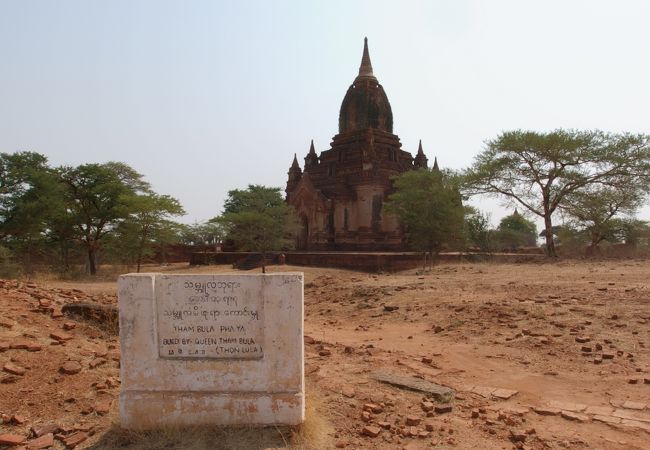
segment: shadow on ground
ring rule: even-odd
[[[117,425],[112,425],[101,437],[99,441],[86,448],[96,450],[128,449],[133,450],[155,450],[159,449],[180,450],[190,449],[241,450],[296,449],[307,448],[300,445],[296,446],[291,444],[294,433],[290,427],[278,427],[256,428],[247,427],[237,428],[211,427],[195,427],[169,428],[151,431],[140,432],[123,429]]]

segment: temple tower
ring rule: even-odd
[[[406,171],[427,167],[428,161],[420,143],[415,159],[409,152],[403,150],[399,137],[393,133],[393,116],[391,106],[383,87],[374,74],[366,37],[358,74],[347,90],[340,108],[338,133],[333,137],[329,148],[318,155],[312,139],[302,173],[295,157],[290,170],[286,190],[288,203],[295,207],[303,227],[298,244],[304,250],[404,250],[403,231],[394,217],[384,211],[383,204],[393,191],[391,178]]]

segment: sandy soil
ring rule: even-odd
[[[312,407],[307,421],[317,422],[327,440],[317,448],[382,449],[456,448],[461,449],[650,449],[650,294],[650,264],[646,261],[608,261],[600,262],[561,262],[553,264],[469,264],[441,265],[423,273],[414,270],[393,274],[367,274],[333,269],[270,267],[271,271],[305,271],[305,341],[308,399]],[[40,283],[0,282],[0,409],[5,424],[0,425],[0,435],[9,434],[34,442],[34,431],[52,431],[53,448],[73,447],[109,448],[107,435],[115,432],[115,416],[119,386],[119,341],[113,330],[57,314],[63,303],[92,301],[107,304],[116,303],[114,282],[64,283],[45,279]],[[375,378],[378,372],[446,385],[456,392],[450,410],[425,394],[378,382]],[[154,270],[200,273],[233,272],[228,266],[203,268],[169,267]],[[51,424],[51,430],[38,429]]]

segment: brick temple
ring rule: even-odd
[[[339,133],[333,137],[330,149],[317,153],[312,141],[302,170],[296,155],[289,170],[286,191],[286,201],[296,209],[301,225],[296,249],[313,251],[326,250],[355,251],[397,251],[405,249],[404,234],[396,218],[385,212],[382,205],[393,191],[391,177],[409,170],[428,167],[428,160],[422,149],[421,141],[415,157],[410,153],[401,149],[402,145],[398,136],[393,133],[393,115],[387,95],[373,72],[366,37],[359,73],[347,91],[341,105],[339,116]]]

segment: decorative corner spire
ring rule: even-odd
[[[294,158],[291,167],[293,169],[300,169],[300,167],[297,159],[297,155],[298,154],[294,153]]]
[[[314,144],[314,142],[312,138],[309,151],[309,155],[316,155]]]
[[[366,77],[375,78],[371,62],[369,55],[368,46],[368,40],[366,36],[364,39],[364,45],[363,54],[359,71],[359,77]]]
[[[439,171],[438,160],[437,162],[437,157],[434,157],[434,162],[432,170],[437,171]]]
[[[428,159],[424,153],[423,150],[422,146],[422,142],[420,139],[417,153],[415,157],[414,159],[413,157],[413,165],[417,168],[428,168]]]

